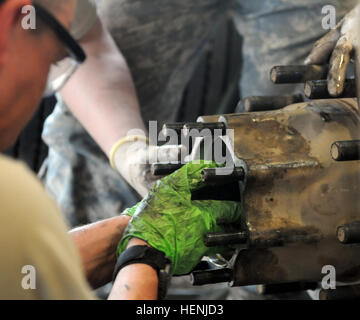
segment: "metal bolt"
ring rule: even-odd
[[[360,160],[360,140],[352,140],[348,141],[338,141],[333,143],[331,147],[331,154],[332,158],[336,161],[349,161]]]
[[[151,172],[153,176],[163,176],[168,175],[176,171],[182,167],[184,165],[180,163],[173,164],[169,163],[157,163],[151,165]]]
[[[310,99],[331,99],[335,97],[330,96],[328,89],[328,81],[326,80],[316,80],[314,81],[307,81],[305,85],[304,92],[306,97]],[[344,86],[344,90],[342,94],[339,98],[351,98],[356,97],[356,83],[354,79],[347,79]]]
[[[209,270],[201,271],[194,271],[191,275],[191,281],[194,286],[202,285],[219,283],[228,282],[232,281],[233,277],[233,270],[228,268],[227,268],[222,269]]]
[[[351,223],[340,226],[337,230],[337,237],[340,242],[344,244],[351,244],[360,243],[360,221],[356,221]]]
[[[206,183],[226,184],[229,183],[244,180],[245,176],[245,172],[243,168],[239,167],[238,168],[230,167],[232,168],[227,167],[223,168],[211,168],[205,169],[201,172],[202,180]]]
[[[210,233],[205,236],[204,243],[207,247],[222,246],[227,245],[246,244],[248,239],[248,235],[247,232],[237,232],[235,233]]]
[[[312,65],[308,66],[302,65],[296,65],[294,66],[276,66],[271,70],[270,75],[272,82],[276,84],[304,83],[310,80],[319,80],[327,78],[329,68],[328,65]]]

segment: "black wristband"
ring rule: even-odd
[[[159,299],[163,299],[166,295],[168,284],[171,278],[171,262],[169,258],[162,252],[153,248],[143,245],[139,245],[137,246],[133,246],[125,250],[120,256],[117,261],[113,275],[113,282],[116,278],[121,269],[129,265],[139,263],[148,265],[155,269],[158,275],[159,285],[158,293]]]

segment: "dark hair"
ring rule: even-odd
[[[0,5],[4,2],[7,0],[0,0]]]

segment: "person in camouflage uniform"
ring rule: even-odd
[[[222,0],[183,0],[179,1],[159,0],[148,1],[142,0],[97,0],[98,13],[126,59],[133,76],[141,108],[141,114],[144,121],[156,120],[160,123],[178,121],[179,110],[184,91],[208,43],[216,31],[218,25],[232,15],[237,29],[243,40],[242,71],[239,85],[242,96],[290,93],[295,87],[272,85],[269,80],[269,71],[272,66],[302,63],[316,40],[322,37],[328,30],[322,30],[322,7],[330,4],[335,6],[339,19],[356,4],[355,0],[251,0],[226,1]],[[43,137],[50,149],[43,177],[46,188],[55,198],[72,227],[117,215],[138,201],[139,196],[118,173],[110,167],[108,158],[60,98],[55,110],[46,122]],[[80,89],[73,87],[74,92]]]

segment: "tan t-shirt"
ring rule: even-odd
[[[95,22],[97,17],[96,6],[94,0],[77,0],[77,8],[74,20],[70,30],[70,32],[75,39],[79,40],[88,33]]]
[[[22,164],[0,155],[0,299],[90,299],[94,298],[84,276],[78,254],[67,233],[67,229],[56,206],[45,192],[41,184],[33,174]]]

